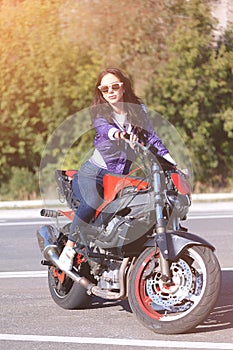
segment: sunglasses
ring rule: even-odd
[[[110,89],[114,91],[118,91],[121,87],[123,84],[123,82],[115,82],[117,83],[112,83],[108,85],[102,85],[104,86],[99,85],[98,88],[103,94],[107,94],[109,92],[109,88]]]

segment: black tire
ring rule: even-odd
[[[70,278],[63,272],[52,266],[48,270],[48,282],[50,293],[52,297],[56,304],[65,309],[82,309],[87,307],[91,304],[92,297],[87,294],[86,289],[74,281]],[[80,266],[76,266],[79,270],[80,276],[84,276],[88,279],[90,279],[94,282],[92,277],[89,272],[89,267],[88,263],[84,263]],[[64,237],[69,235],[71,223],[67,223],[62,229],[62,232]]]
[[[65,273],[58,270],[54,267],[50,267],[48,271],[48,283],[50,292],[52,297],[56,304],[65,309],[82,309],[87,307],[91,304],[92,297],[87,294],[86,289],[65,275]]]
[[[129,279],[129,302],[132,310],[144,326],[156,333],[167,334],[176,334],[188,332],[204,321],[215,305],[220,291],[221,281],[221,271],[217,259],[211,249],[201,246],[194,246],[185,249],[179,259],[171,265],[173,273],[173,285],[169,286],[165,286],[161,279],[158,255],[156,255],[154,248],[148,248],[140,255],[135,264]]]

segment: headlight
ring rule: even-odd
[[[189,209],[189,207],[191,204],[191,203],[189,195],[184,195],[177,193],[174,191],[167,191],[166,194],[166,198],[167,202],[174,214],[178,216],[182,219],[185,219]]]

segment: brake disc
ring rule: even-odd
[[[193,282],[193,278],[192,272],[188,264],[184,260],[180,259],[178,262],[172,263],[171,267],[172,279],[172,283],[168,285],[163,282],[161,272],[157,272],[150,278],[146,282],[146,286],[148,295],[154,304],[159,305],[166,309],[170,309],[172,305],[173,306],[181,302],[189,296],[192,288]]]

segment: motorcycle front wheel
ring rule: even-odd
[[[159,253],[155,252],[155,248],[148,248],[140,255],[135,264],[129,279],[129,291],[128,298],[132,310],[145,327],[157,333],[166,334],[175,334],[188,332],[204,321],[215,305],[219,294],[221,282],[221,270],[217,259],[210,248],[202,246],[194,246],[192,247],[187,247],[177,261],[171,262],[172,282],[167,284],[162,281],[159,260]]]

